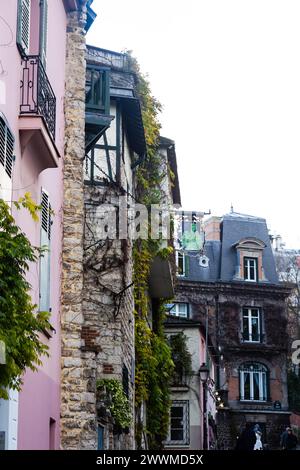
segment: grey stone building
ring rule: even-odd
[[[69,27],[70,41],[67,58],[71,78],[66,91],[66,117],[67,123],[66,146],[63,271],[62,364],[62,447],[82,449],[131,449],[135,448],[134,427],[134,391],[135,369],[133,276],[132,246],[134,237],[130,231],[134,225],[135,187],[135,170],[146,156],[146,145],[140,101],[137,92],[137,80],[128,55],[85,45],[84,33],[92,18],[91,12],[82,5],[70,15]],[[165,205],[180,204],[180,195],[174,142],[161,138],[160,152],[162,167],[171,168],[176,181],[171,184],[168,170],[161,187]],[[173,275],[169,261],[158,258],[153,261],[149,282],[149,302],[156,298],[173,296],[174,292]],[[110,411],[111,396],[104,385],[98,386],[99,380],[116,380],[121,384],[128,401],[132,420],[131,425],[124,428],[117,424]],[[86,16],[91,19],[86,23]]]
[[[288,342],[286,327],[287,321],[286,300],[290,292],[289,288],[279,282],[265,219],[235,213],[231,213],[219,218],[213,217],[205,222],[205,243],[203,251],[197,254],[183,251],[180,253],[181,275],[176,290],[176,302],[189,305],[192,320],[204,323],[208,313],[209,336],[216,353],[216,386],[225,405],[218,409],[217,420],[218,442],[219,448],[228,449],[235,447],[236,439],[247,422],[260,425],[263,435],[263,442],[273,448],[279,447],[280,434],[289,421],[286,365]]]

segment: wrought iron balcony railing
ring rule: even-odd
[[[40,58],[37,54],[36,56],[27,56],[22,61],[22,76],[20,89],[21,93],[20,114],[35,114],[43,117],[53,140],[55,139],[56,113],[56,98]]]

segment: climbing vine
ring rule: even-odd
[[[118,427],[122,429],[129,427],[131,425],[132,419],[129,401],[124,392],[122,384],[116,379],[102,379],[97,381],[97,389],[105,389],[107,395],[108,407],[115,422]]]
[[[37,312],[37,306],[32,303],[30,293],[31,287],[25,278],[29,268],[29,263],[36,262],[41,254],[41,250],[32,246],[29,240],[16,224],[9,207],[4,201],[0,198],[0,340],[5,347],[5,364],[0,365],[0,398],[8,398],[7,389],[13,389],[20,390],[22,383],[22,375],[27,367],[36,371],[36,366],[41,364],[40,356],[47,354],[48,347],[40,340],[39,333],[46,330],[49,326],[48,320],[49,312]],[[23,207],[29,210],[34,220],[38,220],[37,212],[39,208],[32,200],[28,193],[14,205],[19,209]]]
[[[164,333],[164,307],[165,299],[159,300],[152,310],[153,325],[149,324],[150,313],[148,289],[151,264],[155,256],[159,255],[164,259],[168,259],[173,251],[171,247],[161,249],[161,241],[149,239],[145,240],[136,240],[133,251],[134,269],[135,330],[136,366],[135,393],[136,423],[136,438],[138,447],[142,446],[143,437],[147,441],[149,449],[160,449],[164,440],[167,436],[168,429],[170,402],[170,386],[173,368],[173,364],[170,347]],[[149,82],[141,73],[137,61],[129,54],[131,65],[136,74],[138,92],[141,104],[147,149],[147,156],[137,170],[136,175],[136,195],[138,200],[147,207],[161,202],[161,183],[165,176],[158,150],[160,126],[158,118],[161,106],[151,93]],[[141,407],[145,401],[147,412],[146,427],[141,415]]]
[[[172,353],[172,359],[174,363],[174,384],[178,385],[185,384],[193,374],[192,363],[192,357],[187,346],[187,338],[185,334],[181,332],[171,336],[169,340],[170,345]]]

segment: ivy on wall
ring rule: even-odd
[[[42,254],[41,250],[32,246],[29,240],[16,224],[9,207],[4,201],[0,198],[0,340],[5,344],[5,364],[0,365],[0,398],[8,398],[7,389],[13,389],[20,390],[22,383],[22,375],[27,367],[36,371],[36,366],[41,364],[40,356],[47,354],[48,348],[40,339],[39,333],[48,329],[48,324],[49,312],[36,312],[37,306],[32,303],[30,293],[31,287],[27,281],[26,276],[31,262],[36,262]],[[24,206],[30,213],[34,220],[38,220],[37,212],[40,208],[31,200],[29,193],[14,204],[18,209]]]
[[[171,257],[173,249],[169,247],[162,250],[160,240],[139,240],[135,242],[133,251],[134,269],[135,330],[136,367],[135,382],[136,438],[138,448],[141,447],[143,438],[146,440],[150,449],[162,449],[163,441],[167,436],[168,430],[170,403],[170,386],[173,369],[173,364],[170,347],[164,333],[163,323],[165,298],[160,300],[151,307],[148,292],[148,283],[151,265],[154,258],[159,255],[166,260]],[[165,176],[158,150],[160,125],[158,115],[161,110],[161,105],[152,95],[148,81],[141,73],[137,61],[129,54],[131,69],[135,71],[136,75],[138,93],[140,100],[147,147],[147,156],[137,170],[136,175],[136,198],[148,208],[153,204],[160,204],[162,195],[160,185]],[[142,420],[141,409],[144,402],[147,410],[146,420]],[[150,310],[152,310],[152,317],[153,325],[149,324]]]
[[[178,385],[185,384],[193,374],[192,363],[192,358],[191,354],[188,349],[187,344],[187,338],[184,333],[180,332],[170,337],[169,342],[171,347],[172,357],[175,366],[174,371],[173,380],[174,384]]]
[[[121,429],[127,428],[132,424],[132,419],[129,401],[124,392],[121,382],[116,379],[102,379],[97,381],[97,389],[104,389],[107,395],[108,407],[114,420],[116,425]]]
[[[291,410],[298,412],[300,412],[300,376],[296,374],[291,368],[288,372],[288,396],[289,406]]]

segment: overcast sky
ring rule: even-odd
[[[300,186],[300,0],[146,0],[94,0],[93,7],[98,16],[88,35],[88,43],[114,51],[132,50],[141,65],[142,71],[148,74],[154,95],[160,100],[164,108],[161,117],[162,135],[175,139],[183,208],[204,211],[211,210],[214,215],[221,215],[230,211],[231,202],[235,211],[265,217],[272,232],[281,234],[288,247],[300,248],[300,220],[299,216]]]

